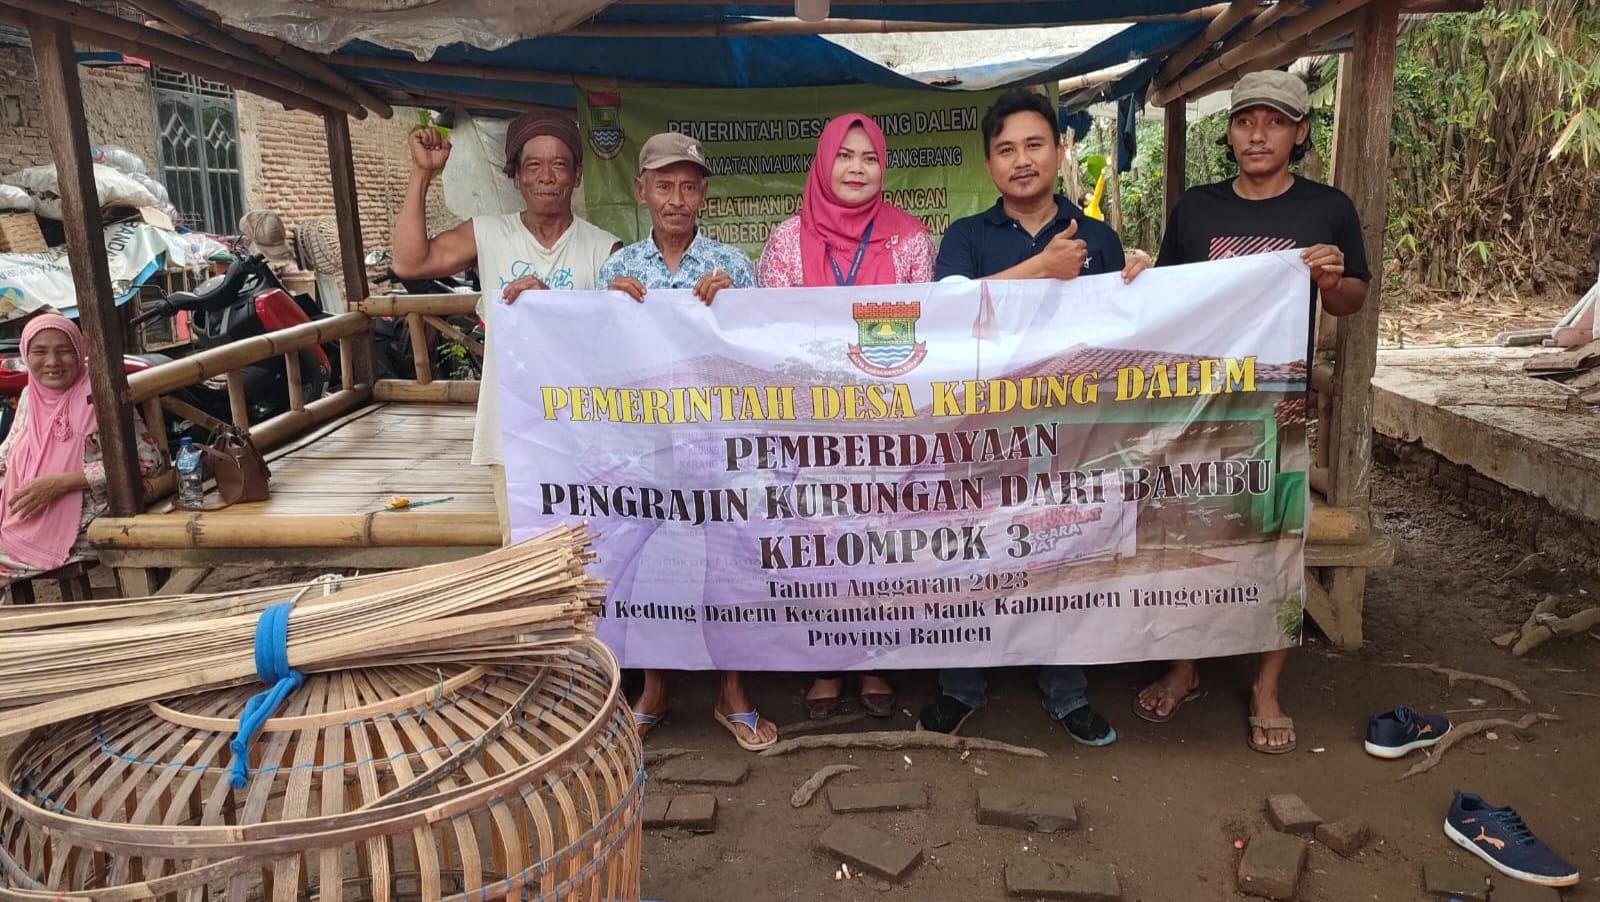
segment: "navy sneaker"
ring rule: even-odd
[[[1478,796],[1457,791],[1444,823],[1444,832],[1455,843],[1477,855],[1498,871],[1522,881],[1549,887],[1573,886],[1579,882],[1579,872],[1536,837],[1513,809],[1493,807]]]
[[[1447,717],[1420,714],[1403,705],[1370,718],[1364,747],[1368,754],[1385,759],[1397,759],[1415,750],[1430,747],[1444,738],[1451,730],[1451,724]]]
[[[1085,704],[1068,713],[1058,721],[1074,741],[1087,746],[1100,747],[1114,743],[1118,738],[1115,731],[1106,719],[1093,710],[1089,705]]]

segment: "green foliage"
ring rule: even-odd
[[[1300,592],[1294,592],[1285,596],[1279,603],[1276,614],[1278,628],[1283,635],[1297,640],[1301,637],[1303,629],[1303,600]]]

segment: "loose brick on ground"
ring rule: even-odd
[[[928,801],[923,784],[908,782],[891,782],[848,785],[836,785],[828,787],[828,797],[831,810],[836,813],[851,813],[918,809],[927,807]]]
[[[1305,841],[1297,837],[1274,831],[1264,831],[1253,836],[1248,842],[1238,868],[1238,887],[1241,892],[1284,902],[1293,899],[1296,887],[1307,858],[1308,850]]]
[[[714,795],[706,793],[675,795],[671,800],[666,817],[667,825],[693,832],[713,832],[715,828],[717,801]]]
[[[977,820],[979,824],[1010,827],[1040,833],[1051,833],[1075,829],[1079,823],[1075,802],[1070,797],[1058,792],[1033,792],[1001,787],[984,787],[979,790],[977,805]]]
[[[1318,825],[1315,831],[1316,839],[1344,858],[1352,857],[1362,849],[1370,839],[1371,831],[1366,821],[1358,816],[1349,816],[1338,821]]]
[[[850,864],[867,872],[897,883],[912,871],[921,860],[922,850],[893,836],[866,826],[855,820],[839,819],[816,839],[813,847],[833,859]]]
[[[1006,865],[1005,881],[1008,894],[1019,897],[1070,900],[1074,902],[1119,902],[1122,898],[1120,885],[1114,871],[1103,864],[1070,863],[1028,855],[1020,855],[1012,858]]]
[[[1299,835],[1311,834],[1322,821],[1298,795],[1287,794],[1269,796],[1266,801],[1267,815],[1274,828],[1281,832]]]
[[[1426,892],[1448,897],[1456,897],[1473,902],[1486,902],[1488,894],[1487,870],[1464,868],[1445,859],[1434,859],[1424,863],[1423,879]]]
[[[667,815],[671,796],[655,793],[647,793],[643,801],[642,818],[644,828],[649,829],[661,828],[667,825]]]
[[[749,763],[741,760],[711,760],[703,761],[677,757],[665,763],[653,772],[654,776],[667,783],[732,786],[742,783],[749,774]]]

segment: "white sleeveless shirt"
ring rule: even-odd
[[[619,241],[615,236],[577,217],[551,248],[543,247],[522,223],[520,213],[500,215],[472,218],[477,250],[477,266],[483,293],[476,312],[487,324],[490,320],[488,305],[492,294],[522,276],[532,275],[553,290],[594,290],[600,268]],[[472,460],[473,464],[503,464],[494,329],[486,326],[485,353],[475,427]],[[517,303],[537,303],[537,292],[521,294]]]

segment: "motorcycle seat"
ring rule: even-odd
[[[174,292],[167,296],[167,300],[175,307],[182,309],[193,309],[198,305],[203,305],[214,298],[223,297],[231,299],[237,296],[242,286],[257,271],[256,260],[247,259],[229,267],[226,274],[220,278],[209,280],[191,292]]]

